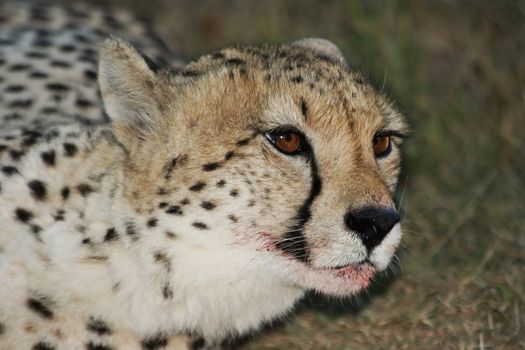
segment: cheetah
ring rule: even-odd
[[[145,25],[121,10],[109,13],[88,7],[46,7],[11,2],[0,6],[0,228],[0,350],[9,349],[147,349],[191,349],[220,347],[223,342],[257,330],[290,312],[308,290],[343,298],[366,289],[376,274],[386,269],[395,255],[402,233],[393,197],[400,169],[402,141],[408,130],[402,114],[358,72],[350,67],[338,48],[328,40],[310,38],[283,45],[265,45],[222,49],[186,63],[157,39]]]

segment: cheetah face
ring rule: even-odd
[[[334,295],[349,295],[366,287],[374,275],[388,266],[401,239],[399,220],[391,195],[396,186],[400,161],[400,146],[405,130],[403,119],[387,100],[366,83],[359,74],[347,68],[337,49],[322,42],[302,42],[294,46],[226,50],[202,58],[186,67],[184,71],[154,73],[133,49],[123,42],[113,39],[104,45],[100,67],[100,85],[107,112],[113,120],[113,131],[129,155],[127,191],[129,204],[141,212],[160,210],[158,222],[184,238],[184,243],[173,243],[174,252],[185,249],[185,254],[204,265],[203,257],[214,256],[209,268],[236,269],[237,279],[244,274],[261,274],[281,283]]]

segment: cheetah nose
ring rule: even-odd
[[[366,207],[349,211],[345,216],[345,222],[348,228],[358,234],[366,248],[368,252],[381,243],[384,238],[396,223],[400,222],[400,217],[394,209],[381,207]]]

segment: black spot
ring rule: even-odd
[[[226,181],[222,179],[216,183],[216,186],[220,188],[224,187],[226,183]]]
[[[205,344],[206,346],[205,339],[201,337],[200,338],[199,336],[191,345],[191,350],[200,350],[204,349]]]
[[[16,167],[12,166],[3,166],[1,170],[4,175],[7,176],[11,176],[15,174],[20,174],[19,170]]]
[[[32,180],[27,184],[30,190],[31,194],[32,197],[38,200],[45,200],[47,193],[46,185],[41,181],[39,180]]]
[[[15,113],[10,113],[5,115],[4,118],[5,121],[18,120],[22,119],[22,115],[18,113],[14,112]]]
[[[195,222],[191,224],[193,225],[192,226],[199,229],[203,230],[208,229],[208,227],[205,223],[199,222]]]
[[[49,77],[48,74],[40,71],[34,71],[29,74],[29,78],[34,79],[45,79]]]
[[[19,100],[15,100],[11,101],[8,105],[8,108],[29,108],[33,104],[33,100],[29,99],[21,99]]]
[[[151,228],[156,227],[158,222],[158,219],[156,218],[150,218],[147,222],[147,226]]]
[[[91,245],[92,243],[91,239],[89,238],[84,238],[81,242],[82,244],[87,245]]]
[[[303,81],[303,77],[299,75],[297,76],[295,76],[291,78],[291,80],[292,82],[298,84],[296,83],[301,83]]]
[[[169,271],[171,268],[171,261],[166,254],[160,251],[158,251],[154,253],[154,258],[156,262],[161,264]]]
[[[211,162],[213,163],[208,163],[203,165],[203,167],[202,167],[204,171],[212,171],[218,169],[221,165],[217,162]]]
[[[82,34],[75,34],[74,36],[75,40],[84,43],[90,43],[91,41],[86,35]]]
[[[190,204],[190,200],[188,198],[184,198],[184,199],[180,201],[181,206],[182,205],[186,205]]]
[[[16,84],[18,85],[10,85],[6,86],[4,90],[5,92],[14,93],[21,92],[26,90],[25,86]]]
[[[225,154],[224,159],[227,160],[228,160],[232,158],[234,154],[234,152],[233,151],[229,151]]]
[[[105,242],[114,241],[118,239],[119,237],[119,235],[114,227],[110,227],[106,232],[104,239]]]
[[[44,163],[48,166],[54,166],[56,163],[55,158],[56,160],[56,154],[54,150],[50,150],[48,151],[42,152],[40,155]]]
[[[24,154],[24,152],[20,150],[11,150],[10,149],[9,154],[12,160],[16,161],[20,160],[20,159]]]
[[[175,233],[170,231],[166,231],[165,234],[167,238],[172,239],[174,239],[178,236]]]
[[[246,63],[243,59],[237,58],[231,58],[227,60],[226,59],[225,64],[228,66],[235,66],[242,65]]]
[[[41,232],[42,230],[42,228],[38,225],[30,225],[31,231],[32,233],[37,234]]]
[[[173,296],[173,290],[169,284],[167,283],[163,286],[162,290],[162,294],[165,299],[171,299]]]
[[[239,146],[244,146],[248,144],[251,139],[249,136],[248,138],[242,139],[238,141],[237,141],[236,145]]]
[[[197,192],[201,191],[206,185],[204,182],[199,181],[190,187],[189,190]]]
[[[23,130],[23,135],[27,137],[36,138],[43,136],[41,135],[43,134],[37,131],[31,130],[25,130],[24,132]]]
[[[30,221],[33,217],[33,213],[25,209],[21,208],[16,208],[15,211],[15,215],[18,220],[24,223],[26,223]]]
[[[167,202],[160,202],[158,205],[159,208],[161,209],[165,208],[168,204]]]
[[[90,342],[86,344],[86,350],[112,350],[114,349],[110,346],[99,343]]]
[[[87,79],[92,80],[97,80],[97,73],[95,71],[88,69],[84,71],[84,75]]]
[[[58,108],[54,107],[45,107],[40,110],[40,112],[43,114],[47,114],[45,115],[52,114],[57,114],[59,112]]]
[[[127,222],[129,223],[126,223],[126,234],[132,237],[135,237],[135,239],[137,238],[138,234],[135,224],[131,222]]]
[[[19,64],[15,64],[9,67],[8,69],[13,72],[25,71],[26,70],[30,69],[30,65],[21,63]]]
[[[5,329],[6,329],[5,325],[1,322],[0,323],[0,336],[5,333]]]
[[[64,221],[65,217],[64,214],[65,216],[65,211],[63,210],[58,210],[56,215],[54,215],[55,222],[56,221]]]
[[[75,101],[75,105],[80,108],[86,108],[94,106],[93,102],[90,101],[86,99],[79,98]]]
[[[50,62],[50,64],[52,67],[63,68],[69,68],[72,66],[70,62],[59,60],[54,60]]]
[[[231,214],[229,216],[228,214],[228,219],[233,222],[235,223],[238,222],[238,218],[235,216]]]
[[[83,197],[86,197],[90,194],[96,191],[95,190],[92,186],[91,186],[88,184],[80,184],[76,186],[76,187],[78,191]]]
[[[61,195],[63,199],[63,200],[67,200],[70,194],[70,190],[69,187],[66,186],[61,189]]]
[[[113,332],[112,331],[109,327],[103,320],[94,318],[95,317],[90,317],[86,326],[87,330],[91,332],[95,333],[99,335],[109,335]]]
[[[230,191],[230,196],[235,197],[237,197],[239,193],[237,189],[234,189]]]
[[[301,97],[300,103],[301,111],[305,119],[306,120],[308,112],[308,107],[305,100]]]
[[[70,90],[70,87],[64,84],[60,83],[48,83],[47,85],[46,83],[46,88],[54,92],[66,92]]]
[[[166,210],[167,215],[168,214],[177,215],[182,215],[183,213],[180,207],[181,206],[175,205],[171,206]]]
[[[69,157],[73,157],[78,151],[77,145],[70,143],[67,142],[63,144],[64,152],[65,150],[65,155]]]
[[[221,59],[225,57],[223,53],[219,52],[215,52],[211,54],[211,58],[215,60]]]
[[[24,146],[28,147],[33,145],[39,140],[36,137],[25,137],[22,142],[23,146]]]
[[[39,21],[46,22],[50,20],[50,18],[48,12],[43,8],[31,8],[30,16],[31,20],[35,21]]]
[[[195,70],[191,70],[187,69],[189,70],[183,70],[181,73],[182,76],[187,77],[196,77],[201,75],[201,72]]]
[[[67,53],[72,52],[76,50],[76,46],[69,44],[64,44],[59,47],[59,50],[65,53]]]
[[[141,341],[142,348],[145,350],[155,350],[164,347],[168,344],[168,340],[165,334],[158,334],[151,337],[145,339]]]
[[[164,176],[167,180],[168,179],[170,178],[173,171],[177,165],[183,165],[186,161],[188,157],[185,155],[181,155],[176,157],[175,157],[166,164],[164,168]]]
[[[0,38],[0,45],[11,45],[15,42],[14,41],[10,39],[6,39],[2,38],[1,40]],[[0,17],[0,22],[1,22],[5,21],[4,17]],[[1,60],[0,63],[4,64],[6,62],[3,60]]]
[[[32,346],[31,350],[55,350],[55,347],[52,345],[46,342],[45,342],[42,341],[37,343]]]
[[[51,319],[54,317],[54,313],[49,309],[50,302],[47,297],[42,297],[39,299],[31,298],[27,300],[27,307],[32,311],[36,313],[40,316],[45,319]]]
[[[207,210],[211,210],[215,208],[216,206],[215,204],[209,201],[204,201],[201,203],[201,207]]]

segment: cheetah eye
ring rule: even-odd
[[[285,154],[290,155],[296,155],[303,152],[305,149],[306,143],[302,134],[294,129],[284,128],[280,128],[267,132],[265,136],[278,150]]]
[[[389,135],[382,135],[380,134],[373,137],[373,147],[374,153],[377,158],[380,158],[385,156],[389,154],[392,148],[391,141],[391,136]]]

